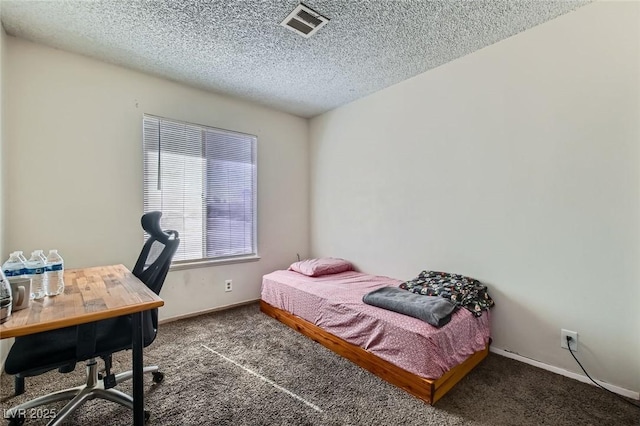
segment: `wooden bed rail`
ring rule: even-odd
[[[386,381],[404,390],[414,396],[432,405],[444,395],[488,355],[488,346],[468,357],[465,361],[449,370],[439,379],[433,380],[420,377],[382,359],[362,348],[352,344],[295,315],[275,307],[262,300],[260,304],[261,311],[342,356]]]

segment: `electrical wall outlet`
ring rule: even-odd
[[[228,279],[230,280],[225,280],[225,292],[228,292],[232,291],[232,280]]]
[[[561,347],[565,349],[569,349],[567,342],[567,336],[571,337],[571,343],[570,341],[571,346],[570,347],[573,352],[577,352],[578,350],[578,334],[577,332],[564,329],[561,329]]]

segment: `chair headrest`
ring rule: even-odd
[[[169,233],[163,231],[160,225],[160,219],[162,216],[162,212],[157,211],[153,211],[144,214],[141,219],[141,224],[144,230],[153,238],[161,242],[165,243],[170,239],[178,237],[177,232],[173,231],[169,231]]]

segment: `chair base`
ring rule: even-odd
[[[21,394],[25,392],[25,378],[18,375],[17,374],[14,378],[14,382],[15,396],[21,395]]]
[[[22,424],[26,413],[33,408],[63,400],[70,400],[58,413],[48,413],[43,409],[44,415],[49,414],[51,419],[46,425],[50,426],[59,425],[72,413],[87,401],[97,398],[104,399],[124,406],[133,411],[133,397],[113,388],[105,389],[103,381],[98,379],[97,361],[91,358],[87,363],[87,377],[86,384],[79,386],[58,391],[33,399],[10,409],[5,412],[5,418],[10,420],[14,424]],[[116,385],[132,378],[134,372],[129,371],[115,375]],[[150,372],[154,373],[154,382],[160,382],[155,378],[160,375],[158,366],[147,366],[142,371],[146,373]],[[145,411],[145,422],[149,417],[149,413]]]

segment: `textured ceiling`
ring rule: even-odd
[[[502,0],[479,1],[377,0],[310,0],[303,2],[331,20],[311,38],[306,39],[278,25],[297,4],[298,0],[258,0],[196,1],[192,0],[154,1],[124,0],[88,1],[1,1],[1,20],[7,33],[57,48],[78,53],[208,90],[249,100],[300,116],[310,117],[357,99],[547,21],[583,5],[586,1]]]

